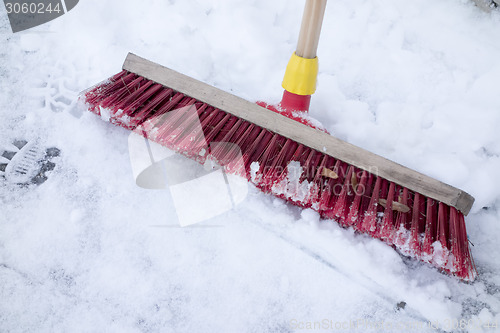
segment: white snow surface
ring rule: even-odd
[[[130,51],[249,100],[277,103],[283,91],[280,85],[286,64],[295,47],[304,1],[266,0],[241,1],[191,0],[96,1],[85,0],[59,19],[24,32],[12,34],[4,6],[0,4],[0,146],[9,146],[14,138],[38,139],[63,151],[47,181],[40,186],[20,187],[0,182],[0,332],[286,332],[305,331],[390,332],[497,332],[500,319],[500,111],[500,12],[484,13],[467,0],[341,0],[328,2],[319,49],[320,71],[310,113],[334,135],[465,190],[477,199],[466,223],[479,276],[474,283],[464,284],[425,264],[402,257],[384,243],[320,219],[313,210],[302,210],[250,187],[248,197],[234,209],[202,223],[181,229],[171,195],[168,190],[147,190],[136,186],[129,158],[128,131],[105,122],[76,103],[79,92],[120,71],[125,55]],[[200,204],[192,210],[207,209]],[[398,310],[400,301],[407,305]],[[497,328],[483,326],[497,323]]]

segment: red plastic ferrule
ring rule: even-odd
[[[286,111],[292,112],[295,111],[304,112],[308,112],[310,104],[311,99],[311,95],[299,95],[289,92],[285,90],[281,101],[279,106]]]

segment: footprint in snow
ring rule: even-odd
[[[0,178],[3,178],[7,183],[19,185],[28,185],[32,184],[39,185],[45,182],[48,178],[48,173],[54,169],[56,164],[51,161],[60,154],[60,150],[56,147],[44,148],[38,141],[14,140],[9,147],[0,147]]]

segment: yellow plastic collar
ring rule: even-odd
[[[289,92],[299,95],[312,95],[316,89],[316,83],[318,72],[318,56],[313,59],[309,59],[298,56],[294,52],[290,59],[286,69],[285,75],[282,83],[282,87]]]

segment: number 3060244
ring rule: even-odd
[[[53,4],[49,2],[50,3],[10,3],[5,3],[6,9],[8,14],[14,13],[15,14],[36,14],[55,13],[59,13],[64,10],[60,7],[60,3]]]

